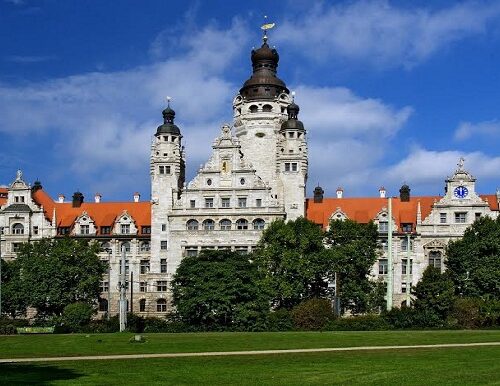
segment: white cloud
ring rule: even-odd
[[[490,121],[486,121],[477,123],[465,122],[461,122],[456,130],[454,134],[454,139],[460,141],[466,140],[470,138],[474,138],[483,137],[489,140],[494,139],[500,137],[500,122],[497,120]]]
[[[445,176],[451,175],[457,167],[457,163],[460,157],[465,157],[465,169],[469,171],[483,183],[489,180],[498,180],[500,177],[500,157],[491,157],[479,151],[465,153],[457,150],[437,151],[428,150],[420,147],[415,147],[406,158],[391,167],[388,167],[383,173],[386,179],[396,184],[406,180],[411,185],[417,186],[420,191],[425,192],[426,187],[435,190],[437,186],[442,186],[444,182]]]
[[[211,150],[206,140],[219,134],[218,126],[231,115],[231,101],[237,87],[226,79],[226,71],[235,59],[239,58],[248,38],[244,23],[235,19],[231,27],[225,31],[213,25],[180,37],[186,49],[162,61],[125,71],[104,73],[98,72],[72,76],[26,85],[0,85],[0,134],[30,137],[33,133],[39,132],[52,135],[54,148],[66,162],[63,168],[69,168],[80,175],[80,179],[97,181],[113,187],[112,195],[121,189],[119,179],[110,184],[111,171],[128,175],[142,171],[147,175],[150,140],[158,125],[162,123],[161,113],[167,95],[173,96],[172,105],[177,112],[176,121],[190,147],[187,151],[190,162],[202,162],[201,158]],[[207,149],[203,152],[191,152],[201,143]],[[96,175],[96,170],[101,170],[100,175]]]
[[[373,63],[380,66],[414,66],[452,43],[467,37],[486,32],[489,22],[500,20],[500,2],[465,1],[440,9],[409,7],[398,7],[385,0],[359,1],[337,4],[323,3],[311,8],[309,14],[301,14],[295,18],[286,19],[277,29],[274,39],[293,46],[304,55],[321,60],[325,60],[336,57],[341,57]]]

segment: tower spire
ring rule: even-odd
[[[263,31],[263,44],[267,44],[268,37],[267,34],[267,30],[274,28],[275,24],[276,23],[269,23],[267,19],[268,18],[266,14],[264,17],[264,23],[261,27],[261,28]]]

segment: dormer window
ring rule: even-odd
[[[17,223],[12,226],[12,234],[19,235],[23,235],[24,233],[24,226],[22,224],[18,223]]]
[[[386,221],[380,221],[378,225],[378,228],[379,232],[383,233],[387,233],[388,231],[388,222]]]
[[[130,234],[130,224],[121,224],[121,234]]]
[[[86,235],[90,234],[90,226],[88,225],[80,225],[80,234],[82,235]]]

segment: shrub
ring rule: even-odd
[[[389,323],[383,318],[379,315],[371,314],[351,317],[338,318],[329,322],[326,327],[327,330],[338,331],[361,331],[384,330],[389,330],[391,327]]]
[[[139,333],[143,332],[145,327],[145,322],[144,318],[135,314],[131,313],[127,313],[127,317],[126,330],[130,332]]]
[[[330,300],[324,299],[314,298],[302,302],[292,310],[292,316],[294,327],[298,329],[307,330],[318,330],[323,329],[328,322],[334,318],[331,305]]]
[[[394,308],[390,311],[382,313],[382,318],[389,324],[391,328],[396,329],[427,328],[436,328],[445,326],[444,321],[436,314],[430,310],[418,310],[411,308],[404,307],[402,308]]]
[[[484,301],[480,305],[480,312],[483,317],[483,326],[488,327],[496,327],[500,326],[500,300],[492,299]]]
[[[190,326],[183,322],[174,318],[168,319],[170,320],[150,317],[144,320],[145,325],[144,332],[151,333],[172,333],[189,332],[194,330]]]
[[[17,328],[15,325],[11,324],[1,324],[0,327],[0,335],[13,335],[17,333]]]
[[[95,312],[94,308],[90,305],[86,303],[81,302],[77,302],[68,305],[64,308],[61,320],[63,325],[70,329],[73,332],[77,332],[82,330],[84,326],[88,325],[92,317]]]
[[[290,311],[284,308],[269,312],[267,319],[267,331],[289,331],[293,329],[293,323],[291,313]]]

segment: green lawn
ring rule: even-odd
[[[244,356],[123,360],[58,362],[43,364],[0,364],[0,384],[5,385],[25,384],[50,385],[68,384],[75,385],[236,385],[306,385],[347,384],[402,385],[449,385],[500,384],[500,347],[472,347],[470,348],[444,348],[384,351],[266,355],[258,356]]]
[[[0,358],[92,355],[110,354],[159,353],[186,352],[255,350],[305,348],[345,347],[354,346],[404,345],[449,343],[490,342],[500,342],[500,330],[481,330],[477,331],[391,331],[369,332],[293,332],[271,333],[202,333],[180,334],[145,334],[147,343],[131,344],[128,340],[134,335],[127,333],[104,334],[34,335],[0,336]]]

